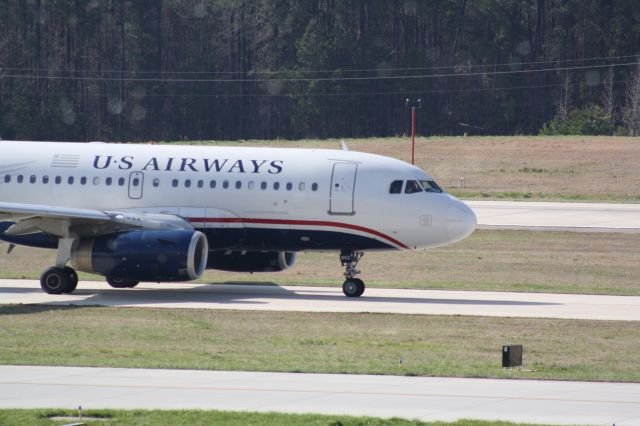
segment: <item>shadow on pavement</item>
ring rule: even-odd
[[[561,303],[524,301],[525,300],[484,300],[469,298],[428,298],[428,290],[424,290],[426,297],[401,297],[403,290],[398,290],[399,296],[373,296],[365,294],[359,298],[348,298],[343,295],[341,289],[332,287],[309,289],[305,288],[295,289],[282,287],[272,282],[253,284],[236,282],[220,284],[208,284],[180,289],[174,287],[163,289],[159,284],[157,288],[114,289],[105,285],[105,289],[84,289],[80,286],[71,296],[70,300],[54,300],[46,303],[50,306],[78,305],[124,306],[176,304],[188,308],[195,304],[223,305],[231,304],[252,305],[266,305],[271,303],[268,299],[307,302],[331,302],[340,306],[347,304],[356,305],[360,303],[399,304],[415,305],[420,304],[440,305],[489,306],[546,306],[561,305]],[[3,287],[0,291],[0,302],[2,293],[33,293],[41,289],[31,288]],[[77,296],[85,296],[81,300]],[[30,303],[28,299],[23,303]]]

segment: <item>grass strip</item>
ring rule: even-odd
[[[470,377],[621,381],[638,382],[640,378],[637,355],[640,351],[640,328],[638,322],[618,322],[600,321],[376,314],[309,313],[89,307],[23,306],[0,306],[1,330],[0,363],[14,365],[47,365],[297,372]],[[524,344],[524,364],[523,368],[507,369],[501,368],[501,348],[503,344]]]
[[[388,419],[334,415],[267,413],[202,410],[87,410],[82,413],[83,417],[79,418],[77,411],[56,409],[0,409],[0,425],[49,426],[57,426],[77,422],[89,425],[111,426],[116,425],[154,426],[195,425],[214,425],[237,426],[255,425],[268,426],[305,426],[309,425],[326,426],[448,426],[503,426],[516,425],[516,423],[495,421],[463,420],[452,422],[425,422],[395,418]]]

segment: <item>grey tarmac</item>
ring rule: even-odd
[[[626,425],[640,425],[640,384],[621,383],[509,380],[383,376],[174,370],[16,366],[0,366],[0,408],[76,408],[80,405],[85,409],[109,408],[116,409],[215,409],[241,411],[339,414],[451,421],[463,418],[561,424]]]
[[[454,315],[602,320],[640,321],[640,297],[566,294],[490,292],[368,288],[361,298],[346,298],[339,287],[325,287],[203,284],[185,283],[142,283],[134,289],[113,289],[103,282],[80,282],[75,293],[63,295],[50,295],[43,292],[37,280],[4,280],[0,281],[0,300],[4,304],[31,304],[130,307],[283,311],[314,312],[355,312],[439,315]]]
[[[479,229],[514,229],[549,230],[588,232],[640,232],[640,204],[588,203],[540,202],[490,201],[465,201],[476,213]]]

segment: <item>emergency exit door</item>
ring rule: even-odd
[[[336,215],[355,215],[354,204],[354,198],[357,169],[357,163],[334,163],[331,183],[330,202],[329,214]]]
[[[132,172],[129,177],[128,194],[130,199],[141,199],[143,195],[143,190],[144,176],[142,172]]]

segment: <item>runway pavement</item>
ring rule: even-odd
[[[512,229],[553,230],[594,232],[640,232],[640,204],[571,203],[540,202],[484,201],[465,201],[474,211],[478,217],[478,229]]]
[[[84,409],[105,408],[134,409],[215,409],[245,411],[363,415],[452,421],[463,418],[561,424],[640,425],[640,384],[616,383],[440,378],[385,376],[271,373],[58,367],[0,366],[0,408],[77,408],[80,404]]]
[[[640,321],[640,296],[609,296],[527,293],[386,289],[368,288],[361,298],[346,298],[339,287],[316,287],[241,285],[208,285],[188,283],[143,283],[134,289],[114,289],[102,282],[81,282],[73,295],[50,295],[43,292],[36,280],[0,280],[0,302],[6,304],[99,305],[121,307],[140,307],[285,311],[324,312],[363,312],[442,315],[470,315],[504,317],[524,317]]]

